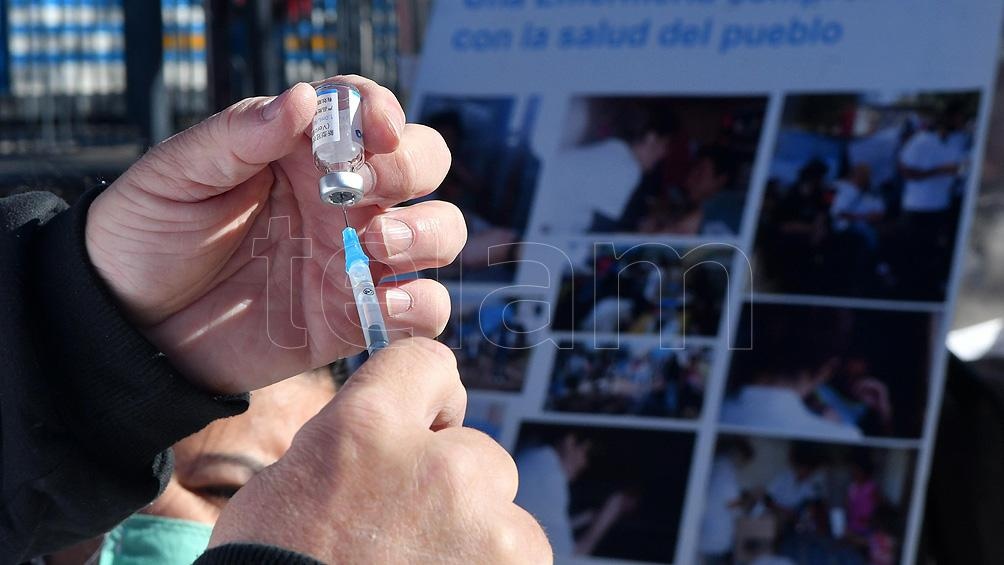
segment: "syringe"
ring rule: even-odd
[[[372,354],[388,345],[389,341],[384,320],[377,299],[369,261],[361,246],[357,232],[349,226],[347,207],[357,205],[363,198],[363,178],[358,172],[365,163],[361,106],[362,100],[358,89],[348,84],[326,81],[317,87],[317,108],[312,125],[312,148],[316,166],[323,175],[319,180],[320,197],[323,202],[342,208],[346,226],[342,233],[345,253],[345,264],[367,349]]]
[[[369,265],[369,260],[363,250],[356,230],[348,226],[342,231],[345,254],[345,264],[368,352],[372,355],[389,344],[389,340],[379,303],[376,298],[375,287]]]

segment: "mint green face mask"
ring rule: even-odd
[[[135,514],[120,524],[107,535],[100,552],[100,565],[189,565],[206,550],[212,531],[212,526],[190,521],[143,514]]]

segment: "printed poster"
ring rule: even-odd
[[[960,255],[973,206],[996,65],[1002,6],[999,1],[881,0],[465,0],[439,3],[429,31],[409,117],[440,131],[454,155],[454,165],[436,197],[461,208],[469,226],[469,245],[453,265],[428,274],[446,283],[454,298],[453,317],[442,339],[454,349],[471,399],[466,423],[494,436],[512,453],[522,474],[517,502],[541,520],[560,562],[885,565],[914,563],[946,361],[945,337],[958,281]]]

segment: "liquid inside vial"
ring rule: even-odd
[[[316,165],[322,173],[347,172],[355,172],[362,166],[364,159],[364,149],[360,107],[361,97],[357,89],[350,85],[335,83],[323,83],[317,87],[317,106],[312,127],[312,147]]]

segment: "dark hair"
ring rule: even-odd
[[[635,102],[626,104],[624,110],[620,113],[617,131],[617,136],[628,143],[633,143],[641,140],[651,132],[659,136],[668,136],[674,133],[678,128],[678,124],[675,114],[667,108],[658,108],[652,103]]]
[[[549,427],[537,430],[536,438],[538,443],[542,445],[546,445],[557,448],[570,436],[576,442],[582,441],[583,438],[573,429],[562,427]]]
[[[858,449],[853,452],[851,459],[852,464],[860,468],[863,473],[869,477],[874,475],[875,471],[875,464],[870,451],[866,449]]]
[[[799,182],[818,181],[824,179],[829,169],[828,165],[819,158],[813,158],[804,165],[800,170],[798,176]]]
[[[941,113],[942,118],[965,117],[967,113],[967,105],[963,99],[952,99],[945,105]]]
[[[733,152],[727,148],[715,145],[703,146],[697,153],[695,162],[699,162],[705,159],[711,160],[716,176],[726,176],[728,184],[735,180],[738,169],[738,162]]]
[[[593,440],[588,435],[584,435],[581,431],[573,427],[546,425],[539,426],[535,425],[520,440],[517,446],[517,451],[538,447],[550,447],[556,450],[560,450],[566,440],[570,440],[576,444]],[[595,444],[592,451],[596,451]]]
[[[735,436],[724,436],[719,441],[718,450],[723,453],[733,452],[745,460],[751,460],[755,455],[755,451],[751,443],[747,438]]]
[[[795,442],[790,445],[789,458],[791,463],[797,466],[803,466],[815,470],[822,466],[827,462],[827,458],[820,446],[803,442]]]
[[[765,379],[772,382],[794,383],[799,381],[804,373],[814,371],[822,366],[826,361],[825,357],[819,353],[813,341],[792,335],[791,340],[792,347],[789,352],[784,355],[777,355],[762,348],[755,349],[743,358],[743,364],[750,372],[753,381]]]
[[[965,118],[966,114],[966,108],[961,100],[950,100],[933,114],[933,124],[936,129],[940,129],[951,130],[956,124],[956,120]]]

